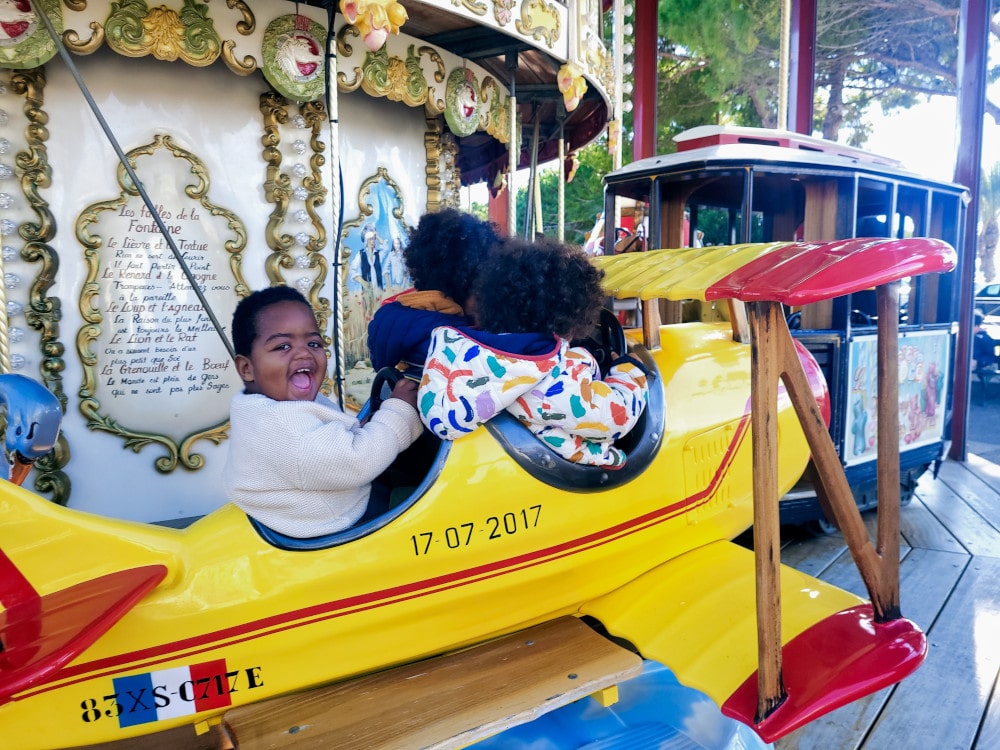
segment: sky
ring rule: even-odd
[[[919,104],[909,109],[896,111],[888,115],[883,114],[878,106],[872,107],[867,119],[872,123],[873,131],[864,148],[874,153],[898,159],[909,170],[937,179],[951,180],[954,176],[955,152],[958,128],[956,113],[956,99],[952,97],[932,97],[928,102]],[[990,117],[984,119],[982,154],[982,164],[986,170],[1000,161],[1000,128]]]

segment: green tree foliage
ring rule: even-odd
[[[863,147],[869,133],[864,114],[876,103],[885,111],[911,106],[927,95],[955,95],[957,72],[959,0],[818,0],[814,130],[834,141],[846,130],[850,144]],[[695,126],[721,123],[778,128],[780,50],[782,0],[660,0],[657,59],[657,152],[675,152],[674,135]],[[602,206],[601,177],[611,168],[611,160],[602,143],[581,150],[577,178],[566,186],[566,240],[581,243]],[[550,237],[556,235],[556,173],[542,174],[543,221],[540,230]],[[624,161],[630,161],[631,121],[626,115],[623,131]],[[522,235],[527,197],[522,190],[518,197],[518,230]],[[1000,124],[1000,106],[988,100],[986,111]],[[989,81],[1000,80],[1000,64],[989,68]],[[990,39],[1000,37],[1000,23],[991,24]],[[1000,0],[990,0],[993,17],[1000,13]]]
[[[612,155],[608,152],[606,140],[602,138],[578,152],[579,164],[573,178],[565,187],[565,239],[568,243],[582,245],[593,226],[598,214],[603,208],[603,176],[612,169],[613,162]],[[542,226],[535,229],[548,237],[556,237],[558,233],[558,181],[560,177],[556,170],[547,170],[540,173],[540,189],[542,200]],[[518,234],[523,236],[526,216],[526,209],[528,197],[526,188],[521,188],[517,196],[517,216]]]
[[[955,94],[957,71],[959,0],[819,0],[817,13],[815,129],[834,141],[846,127],[855,145],[862,145],[867,135],[862,116],[875,101],[886,111],[911,106],[923,96]],[[724,121],[736,124],[784,126],[777,122],[780,58],[781,0],[667,0],[659,3],[658,142],[661,152],[674,151],[670,138],[681,124],[688,126],[678,103],[684,100],[716,104],[711,115],[700,114],[702,124]],[[989,100],[986,111],[1000,124],[1000,106]],[[990,81],[1000,79],[1000,66],[991,66]],[[691,98],[692,79],[704,96]],[[1000,0],[991,0],[993,15],[1000,11]],[[991,38],[999,36],[1000,26],[991,26]]]
[[[659,35],[657,73],[657,149],[661,154],[676,151],[671,137],[691,127],[722,122],[740,125],[776,127],[780,5],[778,0],[671,0],[659,3]]]

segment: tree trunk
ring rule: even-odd
[[[1000,239],[1000,227],[997,220],[996,214],[991,214],[984,227],[978,243],[980,269],[986,281],[991,283],[996,277],[996,265],[995,260],[997,243]]]
[[[837,140],[838,133],[843,121],[843,104],[844,80],[846,73],[846,61],[841,61],[829,71],[828,87],[829,95],[823,123],[823,138],[833,141]]]

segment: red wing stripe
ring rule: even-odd
[[[941,240],[928,238],[888,239],[855,238],[821,243],[792,243],[759,257],[730,273],[706,289],[705,298],[711,300],[732,298],[744,301],[776,301],[791,305],[805,304],[848,294],[914,275],[952,270],[957,262],[957,254],[949,244]]]

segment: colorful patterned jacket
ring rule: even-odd
[[[445,327],[434,330],[418,394],[418,410],[426,426],[442,439],[455,439],[475,429],[506,408],[536,436],[569,461],[616,468],[625,464],[626,455],[612,444],[634,426],[645,407],[648,395],[645,371],[633,360],[625,356],[615,362],[602,382],[597,362],[589,351],[556,337],[530,334],[482,334],[476,330]],[[497,346],[537,352],[540,340],[551,344],[543,354],[521,354],[503,350]],[[489,346],[476,338],[490,340]]]

